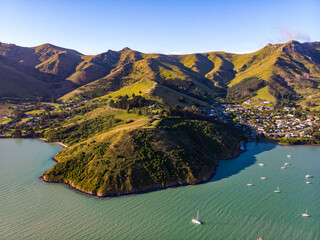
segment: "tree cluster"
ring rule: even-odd
[[[146,99],[140,95],[134,96],[130,99],[128,95],[124,95],[126,96],[120,96],[116,98],[118,98],[115,102],[113,99],[109,101],[110,107],[124,109],[140,108],[145,106],[146,104]]]
[[[227,100],[230,101],[241,101],[254,96],[256,92],[256,91],[260,89],[266,85],[265,81],[256,77],[249,77],[251,78],[246,78],[240,82],[234,85],[227,90]]]

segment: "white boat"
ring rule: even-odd
[[[308,174],[304,177],[308,178],[312,178],[313,176],[309,174]]]
[[[281,169],[286,169],[286,167],[284,166],[282,166]]]
[[[259,163],[259,166],[264,166],[266,164],[263,163]]]
[[[254,183],[253,185],[250,178],[250,182],[246,184],[248,185],[246,186],[254,186]]]
[[[306,184],[311,184],[311,182],[310,181],[306,181]]]
[[[280,193],[280,190],[278,185],[276,190],[273,191],[276,193]]]
[[[310,217],[310,216],[307,212],[307,208],[305,213],[302,213],[302,216],[305,217]]]
[[[202,223],[199,219],[199,209],[197,212],[197,218],[192,218],[192,223],[201,225]]]
[[[284,166],[287,166],[291,164],[287,162],[286,162],[285,161]]]
[[[262,180],[264,180],[268,179],[264,176],[259,178]]]
[[[290,154],[291,153],[287,154],[287,158],[291,158],[293,156]]]

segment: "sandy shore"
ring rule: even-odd
[[[68,146],[60,142],[51,142],[61,146],[65,148],[69,147]],[[46,142],[50,142],[44,138],[37,138],[40,140]]]
[[[59,145],[65,148],[69,147],[68,146],[60,142],[54,142],[54,143]]]

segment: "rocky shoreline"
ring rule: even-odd
[[[46,180],[43,176],[40,177],[41,181],[42,181],[49,184],[54,183],[64,184],[66,186],[70,189],[74,190],[78,193],[82,194],[89,197],[94,197],[98,199],[110,199],[116,197],[133,196],[139,194],[143,194],[167,189],[181,187],[191,185],[195,185],[202,184],[207,182],[214,177],[214,176],[216,172],[216,168],[218,165],[218,160],[226,160],[233,159],[239,156],[241,153],[247,151],[245,150],[240,150],[240,151],[236,153],[232,156],[231,157],[221,158],[217,160],[217,164],[213,172],[208,176],[203,177],[202,179],[194,183],[184,182],[176,182],[172,184],[168,184],[163,186],[161,185],[156,185],[145,188],[147,189],[141,190],[135,190],[119,193],[115,193],[103,195],[98,195],[97,193],[84,191],[84,190],[75,186],[71,183],[68,181],[69,182],[59,181],[50,181]],[[58,162],[58,160],[54,157],[51,159],[56,162]]]

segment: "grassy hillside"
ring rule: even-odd
[[[238,130],[215,123],[204,121],[180,118],[167,118],[156,121],[148,117],[120,110],[114,110],[103,106],[80,116],[68,120],[59,127],[48,131],[44,136],[50,141],[60,141],[70,146],[55,155],[58,163],[43,175],[44,181],[67,183],[84,192],[101,196],[109,196],[139,192],[181,184],[192,184],[206,180],[211,177],[217,164],[217,158],[225,158],[232,157],[240,152],[240,143],[243,134]]]
[[[309,105],[316,108],[319,104],[317,93],[320,80],[320,56],[319,43],[300,43],[295,40],[284,44],[269,44],[258,51],[248,54],[236,54],[221,52],[215,52],[180,55],[146,54],[126,48],[120,51],[108,51],[104,53],[92,56],[86,56],[73,50],[61,48],[50,44],[46,44],[32,48],[25,48],[10,44],[0,44],[0,55],[7,61],[13,62],[10,71],[3,67],[0,72],[5,72],[1,80],[5,88],[2,92],[2,96],[32,97],[49,94],[65,100],[71,98],[92,99],[106,95],[141,81],[152,81],[156,83],[154,89],[166,89],[172,94],[185,95],[203,101],[212,101],[217,97],[226,97],[228,89],[233,87],[233,91],[242,84],[236,85],[247,79],[257,79],[264,81],[265,87],[254,91],[249,97],[268,100],[274,104],[300,104],[304,106]],[[284,94],[286,98],[275,90],[279,88],[290,94],[288,102],[288,94]],[[24,82],[30,87],[24,88]],[[165,103],[166,99],[160,96],[154,96],[162,98]],[[161,94],[164,91],[157,91]]]
[[[247,79],[257,79],[258,82],[262,81],[266,82],[260,86],[266,85],[261,90],[256,89],[253,94],[240,98],[243,100],[250,96],[254,99],[264,99],[269,101],[274,104],[282,104],[299,103],[304,106],[305,104],[316,106],[318,102],[316,95],[310,100],[308,95],[317,91],[320,79],[320,57],[317,43],[311,44],[302,44],[296,41],[292,41],[285,44],[270,44],[258,51],[250,54],[233,54],[221,52],[216,52],[200,54],[178,55],[144,54],[137,53],[134,55],[132,50],[128,50],[122,51],[120,59],[126,59],[125,63],[134,62],[139,64],[124,68],[117,68],[116,73],[121,76],[121,80],[115,78],[110,75],[92,84],[86,85],[78,89],[73,93],[67,95],[63,98],[70,98],[76,93],[84,94],[84,97],[102,95],[120,88],[124,85],[129,85],[133,82],[139,81],[145,77],[160,84],[160,88],[166,87],[187,95],[206,101],[214,98],[218,96],[225,96],[228,88],[233,87],[233,91],[241,85],[236,85]],[[271,79],[276,79],[278,88],[290,93],[290,102],[281,95],[274,90],[275,83]],[[123,84],[117,86],[115,82]],[[95,90],[97,94],[92,94]]]
[[[15,62],[9,60],[1,56],[0,57],[0,70],[1,74],[0,81],[0,97],[5,97],[9,96],[19,98],[26,98],[49,95],[48,86],[43,82],[37,79],[37,76],[41,75],[31,74],[29,75],[25,72],[31,72],[34,70],[26,66],[22,68],[23,67],[17,67]]]
[[[40,46],[32,48],[26,48],[17,46],[13,44],[6,44],[0,43],[0,59],[2,67],[0,70],[1,75],[0,82],[2,84],[0,97],[32,98],[43,97],[49,99],[53,96],[60,96],[69,92],[79,86],[64,80],[71,73],[72,73],[81,59],[81,54],[73,50],[61,48],[50,44],[44,44]],[[4,67],[5,64],[10,66],[9,70],[7,66]]]
[[[284,44],[269,45],[262,49],[252,54],[238,55],[234,56],[234,64],[237,71],[236,77],[230,82],[229,87],[230,87],[240,82],[245,78],[254,76],[269,82],[270,79],[278,78],[277,85],[281,85],[284,91],[290,91],[292,100],[302,99],[306,99],[308,96],[304,90],[307,89],[317,89],[320,81],[319,62],[320,56],[318,51],[306,44],[301,44],[295,41],[291,41],[291,42]],[[261,98],[272,101],[275,98],[278,103],[283,101],[283,96],[274,92],[271,84],[267,84],[268,91],[262,91],[257,93],[257,98]],[[280,77],[275,77],[276,75]]]

